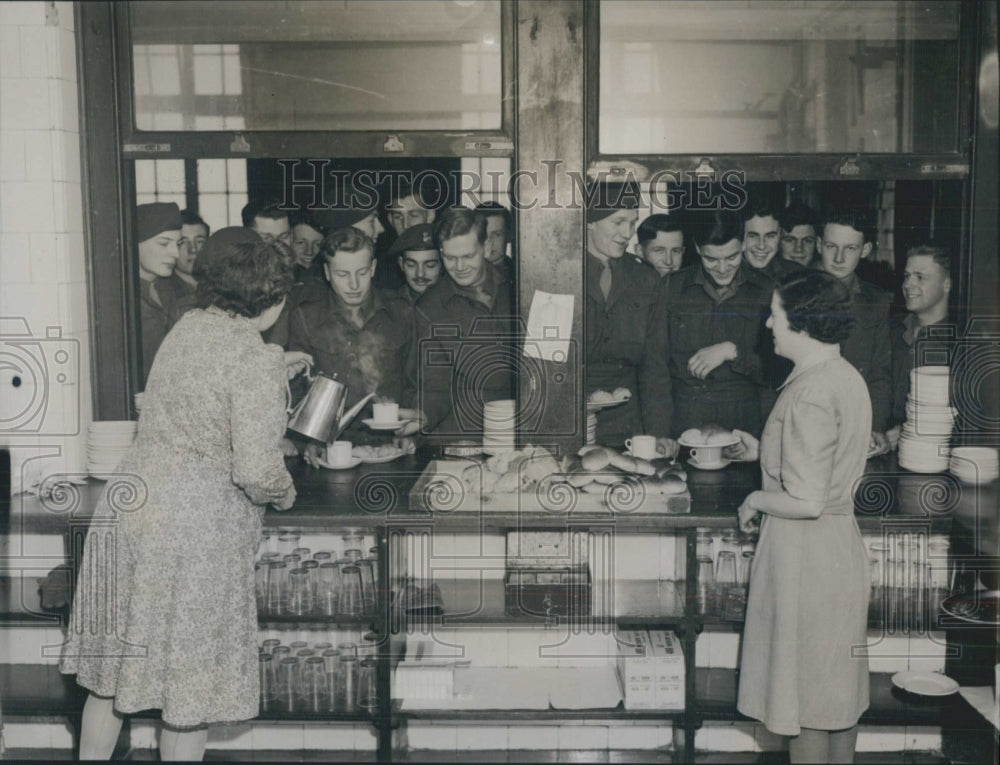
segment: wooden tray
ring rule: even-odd
[[[666,495],[647,493],[640,483],[629,480],[601,486],[602,493],[585,492],[566,483],[550,483],[543,487],[535,487],[515,493],[480,494],[469,490],[461,478],[466,467],[481,463],[471,459],[431,460],[410,491],[410,508],[433,512],[448,512],[537,513],[555,516],[572,514],[605,516],[612,515],[636,515],[681,514],[690,512],[691,496],[688,490],[678,494]]]

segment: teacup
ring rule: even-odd
[[[340,466],[350,464],[352,459],[352,454],[353,444],[349,441],[336,441],[327,445],[327,463],[334,466]]]
[[[625,445],[633,457],[649,460],[655,459],[657,456],[655,436],[650,435],[635,435],[625,441]]]
[[[690,459],[696,465],[707,467],[716,467],[724,464],[722,453],[725,447],[719,446],[702,445],[690,448]]]
[[[373,420],[377,423],[392,424],[398,422],[399,414],[399,405],[396,403],[377,403],[373,405]]]

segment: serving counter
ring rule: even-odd
[[[298,491],[295,505],[284,513],[269,509],[264,516],[265,527],[295,528],[307,536],[352,527],[371,531],[380,556],[378,580],[386,583],[402,572],[392,570],[392,546],[408,534],[502,535],[514,530],[610,530],[616,535],[674,537],[677,542],[676,575],[646,581],[612,578],[614,609],[587,615],[588,625],[613,629],[671,630],[680,638],[686,663],[683,710],[670,712],[634,711],[621,707],[587,711],[457,710],[403,711],[392,698],[391,669],[399,644],[392,639],[380,642],[377,680],[380,703],[371,713],[262,714],[262,718],[353,722],[369,720],[377,732],[379,760],[391,759],[391,730],[402,721],[550,720],[552,725],[568,720],[659,720],[672,723],[687,762],[694,757],[694,733],[708,721],[739,721],[735,707],[736,669],[699,666],[697,659],[698,637],[701,631],[739,633],[742,621],[700,612],[697,555],[700,532],[720,534],[737,529],[737,508],[749,492],[759,487],[759,465],[735,463],[720,471],[687,470],[692,509],[680,514],[578,510],[570,501],[560,512],[522,513],[515,493],[501,509],[484,512],[427,512],[411,501],[411,489],[438,451],[426,448],[387,464],[366,464],[344,471],[311,469],[299,460],[288,461]],[[913,539],[949,536],[967,557],[983,560],[983,568],[996,570],[996,548],[997,483],[979,487],[962,484],[948,474],[920,475],[901,470],[891,455],[871,460],[856,492],[855,514],[863,536]],[[501,629],[546,628],[581,617],[510,617],[504,609],[502,580],[472,577],[466,590],[461,579],[442,582],[445,618],[412,617],[401,620],[389,603],[388,588],[378,589],[378,608],[367,623],[376,635],[391,636],[408,629]],[[94,520],[94,509],[106,483],[92,480],[58,486],[47,497],[15,496],[4,532],[12,536],[62,535],[67,551]],[[958,698],[932,702],[907,697],[892,686],[889,672],[872,668],[872,707],[861,720],[864,725],[964,726],[969,710]],[[329,630],[339,624],[357,627],[359,619],[271,617],[261,613],[261,627],[290,626],[289,619]],[[142,500],[110,482],[115,511],[130,512],[139,508]],[[993,639],[979,631],[986,650]]]

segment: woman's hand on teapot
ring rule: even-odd
[[[286,369],[286,373],[289,380],[301,373],[307,371],[314,363],[313,355],[299,351],[284,351],[284,358]]]
[[[749,433],[734,428],[733,434],[740,439],[740,443],[724,448],[723,453],[727,459],[741,461],[757,461],[759,458],[759,440]]]
[[[757,519],[760,512],[752,505],[753,498],[758,492],[751,492],[745,499],[738,510],[739,530],[745,533],[751,533],[756,531],[758,527]]]

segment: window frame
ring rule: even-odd
[[[513,90],[515,13],[514,0],[500,0],[501,98],[501,126],[499,130],[463,129],[429,130],[299,131],[295,130],[197,131],[143,131],[136,128],[133,90],[134,72],[130,19],[130,2],[116,2],[113,9],[117,52],[116,81],[119,102],[118,125],[123,156],[130,158],[285,158],[290,156],[387,157],[423,157],[452,156],[477,157],[513,157],[514,100],[506,95]],[[384,147],[391,136],[403,145],[401,150],[388,150]]]
[[[585,145],[588,175],[593,178],[624,176],[631,172],[637,180],[644,181],[663,173],[691,180],[726,171],[742,171],[747,181],[874,180],[925,180],[967,178],[970,174],[973,117],[971,85],[975,80],[977,33],[981,10],[976,0],[960,0],[958,86],[955,90],[958,120],[957,143],[953,151],[932,153],[857,153],[853,152],[803,153],[680,153],[676,154],[604,153],[599,152],[600,85],[600,0],[585,3],[585,49],[589,53],[585,61],[586,140]]]

